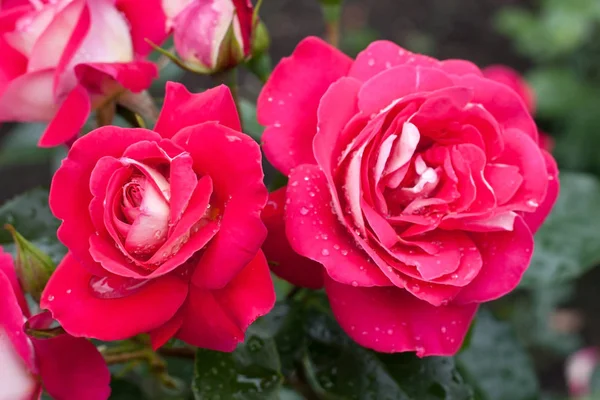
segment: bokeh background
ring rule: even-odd
[[[537,94],[536,120],[542,130],[549,133],[555,141],[554,154],[562,171],[577,171],[600,177],[600,0],[346,0],[342,21],[342,50],[353,56],[375,39],[389,39],[413,51],[441,58],[465,58],[483,67],[493,64],[505,64],[522,72]],[[588,242],[581,244],[589,253],[583,266],[557,284],[544,285],[542,278],[523,286],[514,295],[492,305],[493,312],[508,324],[530,356],[506,374],[528,374],[535,369],[543,395],[565,398],[566,388],[563,370],[565,358],[579,348],[600,345],[600,268],[593,268],[600,260],[600,190],[596,182],[586,181],[587,186],[577,193],[590,198],[571,197],[573,207],[583,200],[597,205],[595,212],[579,221],[589,231]],[[35,144],[44,126],[37,124],[4,124],[0,129],[0,204],[23,191],[40,186],[48,186],[53,173],[66,153],[64,149],[36,149]],[[318,2],[314,0],[264,0],[261,16],[270,30],[273,62],[289,54],[301,39],[309,35],[324,35],[324,27]],[[172,64],[162,71],[161,78],[152,88],[153,94],[160,98],[166,80],[182,80],[190,90],[201,90],[212,85],[211,79],[185,74]],[[252,102],[260,92],[261,83],[250,74],[241,74],[241,94],[246,100],[243,111],[252,119]],[[497,399],[510,399],[499,389]],[[593,380],[600,382],[600,373]]]

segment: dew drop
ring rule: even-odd
[[[330,254],[329,250],[325,249],[322,249],[321,254],[324,256],[328,256]]]
[[[444,326],[441,327],[441,332],[444,333],[446,333],[447,332],[447,328]]]
[[[269,101],[267,102],[273,102],[273,98],[271,97],[270,96],[267,100]]]
[[[392,335],[394,333],[393,329],[388,329],[387,332],[388,335]]]
[[[48,297],[48,301],[50,301],[50,302],[54,300],[55,296],[54,298],[54,295],[49,295]]]
[[[371,58],[371,59],[368,60],[368,65],[372,67],[373,66],[375,65],[375,60]]]
[[[66,292],[67,294],[71,294],[72,293],[72,289],[67,289]]]
[[[348,251],[344,249],[345,250],[341,250],[341,254],[344,256],[348,255]]]
[[[352,281],[351,283],[353,287],[357,287],[358,285],[357,281]]]
[[[300,210],[300,214],[303,215],[307,215],[309,211],[306,207],[302,207]]]

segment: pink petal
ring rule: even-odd
[[[223,308],[243,333],[258,317],[265,315],[273,308],[276,298],[273,284],[266,259],[262,251],[259,251],[254,258],[227,286],[222,289],[213,291],[216,300]]]
[[[523,213],[522,217],[534,235],[541,226],[552,209],[558,197],[560,189],[559,188],[559,180],[558,176],[559,172],[557,167],[556,162],[548,152],[544,150],[542,153],[544,157],[548,175],[548,186],[545,197],[541,203],[533,213]]]
[[[520,174],[523,178],[522,184],[514,195],[503,207],[512,211],[526,211],[530,212],[535,211],[545,198],[549,183],[546,163],[542,151],[535,142],[522,131],[510,129],[504,132],[505,144],[505,148],[500,157],[495,160],[495,162],[517,166]]]
[[[38,142],[38,146],[43,147],[53,147],[67,142],[76,137],[85,123],[90,113],[91,109],[90,99],[86,90],[78,84],[68,95],[61,105],[58,111],[52,119]]]
[[[323,269],[321,265],[296,253],[291,247],[286,235],[284,217],[284,206],[285,200],[286,186],[274,192],[270,193],[268,202],[262,213],[262,219],[268,230],[268,236],[263,244],[262,249],[270,265],[272,271],[279,277],[288,281],[297,286],[306,287],[312,289],[320,289],[323,285]]]
[[[348,74],[349,76],[365,82],[380,73],[386,70],[397,66],[404,65],[425,66],[430,67],[436,64],[437,60],[423,55],[412,53],[389,41],[375,41],[357,56]]]
[[[510,88],[503,84],[487,79],[473,75],[467,75],[460,77],[454,76],[455,85],[468,87],[474,89],[474,96],[471,102],[481,104],[486,110],[490,112],[504,129],[517,129],[528,135],[537,143],[537,139],[538,135],[536,126],[522,99]]]
[[[502,65],[494,65],[486,67],[482,72],[485,78],[504,84],[514,90],[525,103],[526,106],[530,113],[535,113],[536,104],[535,94],[520,74],[512,68]]]
[[[106,400],[110,394],[110,373],[102,356],[91,342],[82,338],[76,338],[66,335],[63,335],[49,339],[32,339],[35,349],[41,377],[45,390],[55,399],[73,399]]]
[[[476,304],[461,306],[452,305],[435,307],[416,298],[404,290],[398,288],[364,287],[357,288],[339,283],[327,277],[325,285],[334,315],[342,327],[351,338],[361,345],[382,352],[391,353],[413,351],[420,357],[429,356],[450,356],[456,354],[461,346],[477,308]]]
[[[191,94],[183,85],[173,82],[167,82],[165,100],[154,130],[159,133],[165,138],[170,138],[184,128],[210,121],[214,121],[237,131],[241,130],[239,118],[233,98],[228,88],[223,85],[198,93]]]
[[[268,194],[263,182],[260,150],[258,144],[249,137],[217,123],[207,123],[184,129],[172,139],[181,146],[190,154],[194,161],[194,170],[199,176],[207,175],[212,178],[214,189],[212,204],[221,210],[222,217],[219,232],[212,240],[206,249],[192,279],[195,286],[207,288],[222,288],[246,265],[252,260],[266,237],[266,230],[260,219],[260,213],[266,203]]]
[[[193,286],[190,289],[190,295],[184,313],[184,321],[177,337],[194,346],[221,351],[233,351],[238,343],[244,341],[244,334],[249,325],[257,318],[268,313],[272,308],[275,302],[275,294],[264,254],[260,251],[249,264],[223,289],[213,291],[203,290]]]
[[[337,163],[337,159],[344,149],[344,144],[341,137],[342,132],[353,116],[359,113],[357,102],[357,97],[362,84],[358,80],[344,77],[331,84],[321,99],[318,110],[318,119],[317,132],[314,137],[313,144],[314,157],[326,175],[331,175]]]
[[[392,284],[380,270],[369,262],[369,257],[357,246],[352,238],[333,212],[331,205],[332,200],[324,174],[317,166],[303,165],[292,171],[288,186],[287,197],[289,201],[285,212],[286,228],[286,233],[292,247],[299,254],[322,264],[332,278],[342,283],[364,286],[384,286]]]
[[[24,315],[12,285],[11,279],[0,270],[0,293],[3,293],[0,308],[0,345],[7,353],[0,352],[0,355],[7,355],[6,359],[2,360],[3,364],[10,361],[14,369],[15,375],[20,377],[23,385],[33,385],[27,378],[28,372],[33,374],[37,373],[34,353],[28,338],[23,331],[23,327],[25,320]],[[6,262],[4,253],[0,262]]]
[[[361,111],[368,115],[374,113],[378,113],[382,111],[387,107],[393,105],[394,101],[411,94],[426,92],[430,92],[447,87],[454,86],[452,79],[440,70],[425,67],[404,65],[387,70],[372,78],[363,85],[359,93],[359,107]]]
[[[475,65],[467,61],[461,60],[447,60],[441,62],[433,58],[423,55],[410,52],[404,49],[392,42],[386,41],[375,41],[358,55],[349,73],[350,76],[365,82],[379,73],[391,68],[401,65],[408,65],[432,67],[442,70],[448,74],[459,75],[472,74],[481,75],[479,68]]]
[[[68,4],[53,17],[50,23],[36,41],[31,51],[27,67],[30,72],[57,67],[66,48],[75,32],[77,32],[79,24],[85,24],[87,17],[89,11],[85,1],[81,0],[75,0]]]
[[[497,201],[498,205],[502,205],[509,201],[515,194],[523,182],[523,177],[520,175],[518,167],[512,165],[500,164],[487,164],[484,171],[485,179],[491,186]]]
[[[96,278],[78,263],[72,255],[68,254],[52,276],[42,295],[41,307],[50,310],[54,318],[59,321],[63,328],[73,336],[95,338],[101,340],[123,340],[139,334],[148,332],[167,322],[182,305],[187,295],[188,284],[176,276],[165,276],[155,280],[139,281],[111,276],[102,287],[102,293],[99,285],[105,281]],[[93,285],[98,286],[98,289],[92,289]]]
[[[86,268],[98,275],[103,275],[102,269],[89,254],[89,239],[96,231],[89,214],[88,207],[92,199],[92,195],[88,190],[91,174],[98,160],[103,157],[108,156],[119,158],[130,145],[144,140],[157,141],[161,138],[152,131],[141,129],[126,129],[115,127],[103,127],[89,133],[75,142],[71,148],[67,157],[54,175],[50,191],[49,202],[51,210],[55,216],[63,221],[57,233],[58,238],[69,248],[75,258]]]
[[[479,233],[472,233],[471,237],[480,251],[483,261],[483,265],[477,277],[466,287],[460,293],[455,300],[459,304],[479,303],[496,299],[512,291],[518,284],[522,276],[529,265],[533,251],[533,236],[522,218],[516,217],[514,224],[514,231]]]
[[[178,331],[181,327],[183,323],[183,310],[185,310],[185,306],[182,306],[172,318],[164,324],[157,328],[149,332],[152,348],[155,350],[163,346],[172,338],[176,335]]]
[[[170,219],[169,224],[173,226],[178,223],[187,208],[198,182],[198,178],[193,170],[193,160],[189,154],[183,153],[173,159],[170,165],[170,186],[171,190],[170,207]]]
[[[14,263],[11,254],[7,253],[3,251],[2,247],[0,247],[0,274],[4,274],[6,278],[10,281],[12,288],[14,294],[19,304],[23,314],[27,317],[30,315],[29,308],[20,285],[17,277]]]
[[[238,344],[244,340],[244,333],[235,323],[224,308],[217,301],[212,291],[198,288],[191,285],[186,303],[182,308],[183,322],[178,332],[176,337],[193,346],[208,349],[226,352],[230,352],[234,350]]]
[[[51,120],[57,109],[52,89],[53,70],[42,70],[22,75],[10,82],[4,90],[0,92],[0,121],[44,122]]]
[[[80,84],[93,93],[104,94],[110,94],[114,88],[115,82],[124,88],[134,92],[140,92],[148,88],[154,79],[158,77],[158,70],[155,64],[148,61],[142,60],[124,63],[90,63],[78,64],[75,68],[75,73]]]
[[[166,16],[161,4],[161,0],[150,0],[145,2],[143,7],[139,7],[139,0],[116,0],[116,6],[124,15],[127,19],[130,29],[131,38],[136,56],[146,57],[154,49],[145,41],[147,39],[160,46],[166,38],[168,33],[166,27]]]
[[[290,57],[283,59],[274,70],[259,96],[257,114],[259,123],[267,127],[262,138],[265,155],[274,166],[287,176],[292,168],[304,163],[315,163],[312,148],[312,141],[317,129],[317,112],[320,100],[331,84],[346,74],[351,64],[351,59],[318,38],[310,37],[301,42]]]

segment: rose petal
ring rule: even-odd
[[[546,151],[541,151],[544,157],[548,175],[548,187],[544,199],[533,213],[523,213],[522,217],[533,234],[535,234],[551,211],[559,195],[559,180],[558,176],[559,172],[555,161],[551,155]]]
[[[154,141],[160,140],[159,135],[149,130],[139,129],[126,129],[115,127],[103,127],[91,132],[74,143],[67,157],[54,175],[50,191],[49,202],[51,210],[55,216],[63,221],[57,233],[58,238],[67,246],[77,260],[86,268],[97,275],[103,275],[102,269],[89,254],[89,239],[96,231],[89,214],[88,207],[93,195],[88,191],[83,189],[89,187],[90,176],[95,165],[99,159],[105,156],[120,157],[129,145],[145,140]]]
[[[443,88],[453,86],[453,82],[451,78],[440,70],[418,66],[403,65],[389,69],[379,74],[372,78],[363,85],[359,93],[359,107],[361,111],[368,115],[372,113],[378,113],[383,110],[392,105],[394,101],[400,99],[404,96],[422,92],[431,92]]]
[[[114,275],[111,279],[124,283],[124,287],[114,291],[107,289],[107,293],[95,293],[91,286],[92,275],[76,261],[72,255],[68,254],[51,277],[42,295],[41,308],[50,310],[54,318],[59,321],[65,330],[73,336],[93,338],[106,341],[123,340],[139,334],[151,331],[168,321],[184,302],[188,291],[188,284],[176,276],[166,276],[144,282],[131,283],[131,287],[127,286],[127,281]]]
[[[415,351],[418,357],[431,356],[450,356],[456,354],[461,346],[477,308],[476,304],[461,306],[452,305],[436,307],[418,299],[402,289],[377,287],[367,288],[357,288],[339,283],[327,277],[325,285],[334,315],[342,327],[350,337],[363,346],[382,352],[390,353],[410,351]]]
[[[12,121],[43,122],[51,120],[57,109],[54,98],[52,95],[52,84],[53,70],[42,70],[31,73],[24,74],[13,80],[6,87],[0,94],[0,121]]]
[[[80,84],[93,93],[111,95],[115,89],[115,84],[117,83],[124,88],[136,93],[147,89],[158,75],[158,70],[155,64],[151,62],[142,60],[123,63],[82,63],[75,66],[75,73]]]
[[[173,138],[174,142],[184,147],[194,160],[194,170],[199,175],[207,175],[211,177],[214,185],[214,196],[210,203],[220,209],[222,217],[219,231],[205,251],[192,279],[195,286],[214,289],[224,287],[240,270],[252,260],[266,236],[266,230],[260,219],[260,212],[266,203],[268,194],[263,182],[260,147],[249,137],[217,123],[206,123],[184,129]]]
[[[323,285],[323,268],[320,264],[301,256],[292,249],[285,233],[284,210],[284,206],[286,194],[286,186],[269,194],[269,199],[265,208],[262,213],[262,220],[267,228],[268,232],[268,236],[263,244],[262,249],[269,263],[271,269],[277,276],[290,282],[295,285],[312,289],[320,289]]]
[[[165,138],[170,138],[184,128],[209,121],[213,121],[237,131],[241,130],[239,118],[233,98],[228,88],[223,85],[198,93],[191,94],[183,85],[173,82],[167,82],[165,100],[154,130],[159,133]]]
[[[288,186],[287,197],[289,201],[285,213],[287,236],[293,249],[300,254],[323,265],[332,278],[343,283],[364,286],[383,286],[391,284],[382,272],[369,262],[369,258],[356,244],[343,225],[339,222],[330,205],[332,201],[324,174],[317,166],[302,165],[292,171]]]
[[[493,300],[502,296],[513,290],[518,284],[523,274],[529,265],[533,251],[533,238],[529,229],[521,217],[516,217],[514,224],[514,230],[510,232],[494,232],[470,234],[480,252],[483,260],[483,265],[477,277],[466,287],[460,293],[455,300],[459,304],[478,303]]]
[[[82,86],[77,85],[68,95],[40,138],[38,145],[41,147],[54,147],[69,141],[77,136],[88,118],[91,110],[90,100],[87,91]]]
[[[292,168],[304,163],[314,163],[312,140],[317,131],[317,111],[320,100],[331,84],[346,74],[351,64],[351,59],[320,39],[313,37],[309,37],[300,42],[290,57],[284,59],[277,65],[258,98],[257,115],[259,123],[267,127],[262,137],[263,147],[267,159],[281,172],[288,175]]]
[[[110,396],[110,372],[102,356],[91,342],[82,338],[74,338],[67,335],[63,335],[48,339],[33,339],[37,359],[44,388],[55,399],[76,399],[105,400]]]
[[[146,0],[143,7],[139,7],[139,0],[116,0],[116,6],[125,16],[130,27],[130,33],[133,46],[136,55],[144,57],[151,53],[154,48],[145,40],[150,40],[153,44],[161,45],[167,36],[166,21],[166,16],[161,4],[161,0]]]

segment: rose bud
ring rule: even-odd
[[[250,0],[186,0],[172,3],[168,1],[163,2],[166,14],[170,18],[167,23],[173,30],[175,48],[183,64],[193,70],[202,73],[215,73],[236,66],[253,53],[262,49],[253,48],[253,43],[264,43],[265,29],[253,29],[259,25],[254,19],[254,11]]]

